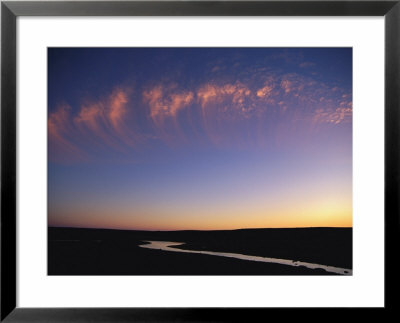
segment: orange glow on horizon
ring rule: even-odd
[[[131,216],[128,214],[115,215],[110,217],[105,214],[98,213],[94,216],[72,216],[67,214],[63,217],[58,217],[58,221],[49,223],[50,226],[56,226],[118,229],[127,230],[171,231],[180,230],[228,230],[252,228],[285,228],[308,227],[352,227],[353,224],[351,208],[321,208],[315,207],[314,209],[310,208],[296,208],[289,210],[283,210],[278,213],[272,214],[266,211],[259,211],[245,214],[234,212],[218,213],[217,217],[216,213],[200,214],[193,214],[189,217],[186,213],[173,215],[169,213],[150,216],[146,215],[138,216]]]

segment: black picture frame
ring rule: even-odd
[[[396,310],[397,305],[395,292],[399,281],[395,263],[397,256],[399,243],[398,236],[400,226],[399,215],[399,203],[400,153],[399,149],[400,67],[400,0],[390,1],[383,0],[377,1],[270,1],[259,1],[64,1],[1,1],[1,8],[1,291],[0,318],[1,322],[154,322],[244,321],[253,321],[271,311],[280,314],[290,308],[111,308],[20,308],[16,306],[17,293],[16,278],[16,232],[17,180],[16,165],[17,161],[16,148],[16,41],[16,19],[20,16],[384,16],[385,24],[385,223],[385,308],[375,308],[381,315],[383,311]],[[305,310],[291,307],[289,313],[295,312],[296,317]],[[335,314],[332,308],[325,308],[330,317]]]

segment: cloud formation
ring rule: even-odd
[[[60,105],[49,117],[48,124],[50,141],[61,151],[81,157],[88,154],[87,150],[110,148],[115,151],[128,152],[151,140],[158,140],[170,146],[175,146],[185,142],[193,142],[194,138],[207,138],[213,145],[220,146],[238,145],[249,146],[257,146],[268,141],[268,137],[281,136],[285,131],[289,133],[307,125],[311,129],[322,129],[318,125],[335,125],[352,122],[352,107],[351,94],[337,86],[328,85],[295,73],[277,75],[264,71],[263,81],[256,84],[244,81],[226,82],[214,80],[190,87],[182,87],[175,83],[159,82],[159,84],[143,88],[133,96],[133,88],[115,87],[109,95],[94,101],[82,103],[79,107],[73,109],[67,105]]]
[[[48,123],[49,153],[51,159],[59,161],[65,159],[67,156],[67,159],[80,160],[84,160],[87,158],[87,154],[74,144],[70,137],[73,136],[74,131],[73,126],[70,119],[70,113],[71,107],[65,104],[59,106],[57,110],[49,114]]]
[[[337,124],[344,123],[350,123],[352,120],[352,102],[342,101],[339,106],[335,109],[330,109],[328,110],[320,108],[315,111],[314,119],[313,121],[318,124],[323,123]]]
[[[99,143],[104,144],[116,149],[123,150],[125,145],[133,147],[137,144],[138,138],[133,129],[132,125],[127,125],[125,121],[128,115],[128,111],[127,104],[129,100],[128,97],[129,90],[125,89],[117,88],[107,97],[98,101],[82,105],[77,115],[74,119],[74,123],[79,130],[81,132],[88,136],[91,136],[97,138],[96,142]]]
[[[168,117],[176,118],[178,112],[188,106],[192,103],[194,97],[193,92],[189,91],[178,91],[176,92],[162,86],[161,84],[143,92],[143,98],[145,102],[149,105],[149,113],[152,120],[156,123],[162,122],[162,120]]]
[[[185,139],[178,119],[180,113],[191,105],[194,99],[194,93],[191,91],[187,91],[180,89],[174,84],[166,86],[160,84],[151,88],[144,90],[142,94],[143,102],[148,106],[148,116],[152,123],[153,129],[157,137],[162,139],[170,146],[174,146],[178,144],[178,141],[181,141]]]
[[[48,129],[49,141],[59,157],[65,155],[72,155],[80,159],[87,159],[89,155],[89,150],[99,149],[106,146],[115,150],[122,151],[126,150],[126,146],[134,147],[139,143],[140,137],[134,130],[133,124],[127,124],[129,111],[128,106],[130,89],[115,88],[111,94],[97,101],[83,103],[75,110],[70,106],[64,104],[59,106],[54,112],[49,115],[48,124]]]

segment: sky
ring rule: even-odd
[[[48,48],[48,226],[149,230],[206,230],[283,227],[352,227],[352,48]]]

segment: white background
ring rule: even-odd
[[[103,18],[18,17],[18,112],[17,128],[18,162],[18,307],[146,307],[150,306],[267,307],[337,306],[341,307],[384,306],[384,21],[383,17],[337,18],[228,17],[222,18],[155,17]],[[47,276],[47,55],[47,46],[113,47],[171,46],[184,47],[198,46],[221,47],[353,47],[353,241],[353,276],[145,276]]]

